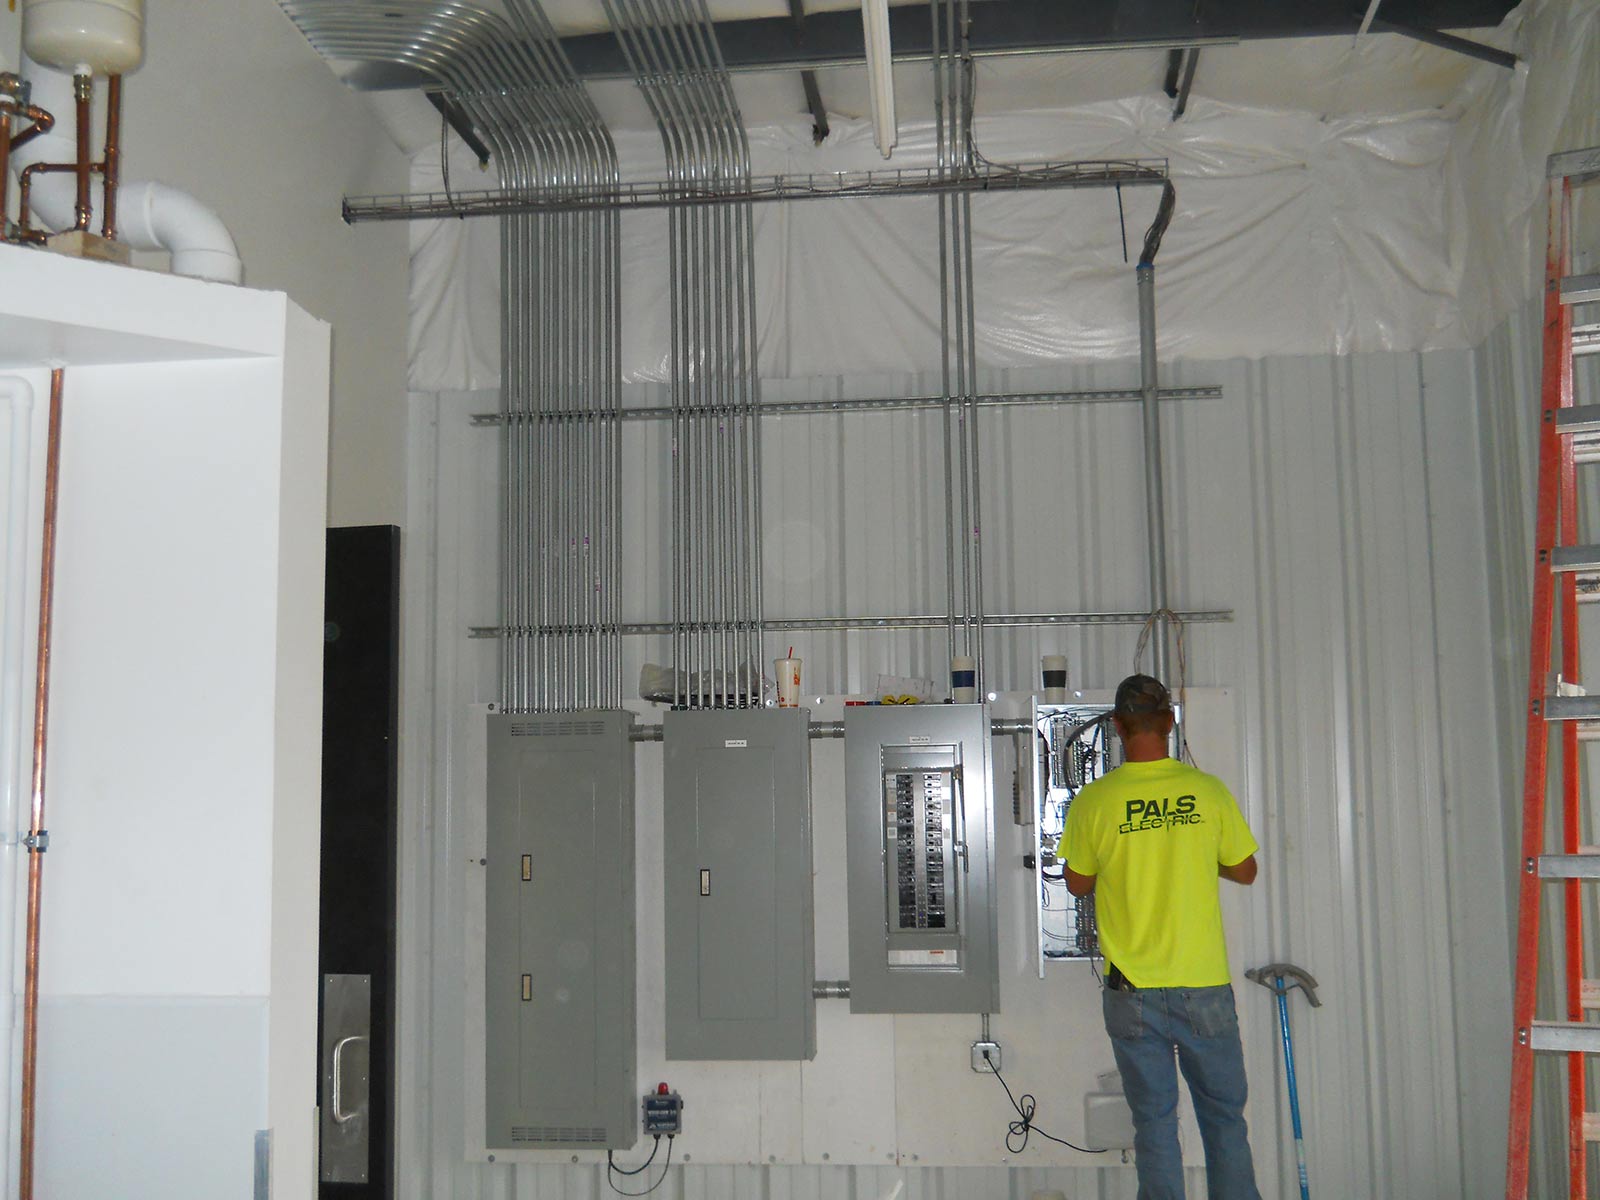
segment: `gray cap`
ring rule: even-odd
[[[1117,687],[1113,711],[1119,715],[1139,715],[1172,712],[1171,696],[1166,686],[1152,676],[1135,674],[1124,679]]]

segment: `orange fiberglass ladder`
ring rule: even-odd
[[[1509,1200],[1527,1200],[1535,1053],[1563,1053],[1567,1058],[1569,1191],[1573,1200],[1587,1196],[1586,1143],[1600,1140],[1600,1114],[1586,1111],[1585,1056],[1600,1054],[1600,1024],[1585,1021],[1586,1008],[1600,1008],[1600,980],[1583,978],[1582,884],[1600,881],[1600,846],[1580,844],[1579,723],[1600,720],[1600,695],[1587,695],[1571,684],[1579,678],[1578,577],[1600,575],[1600,545],[1578,543],[1575,465],[1600,460],[1600,401],[1579,406],[1573,403],[1574,355],[1600,352],[1600,324],[1574,327],[1573,306],[1600,302],[1600,275],[1571,275],[1572,193],[1575,186],[1600,181],[1599,147],[1553,155],[1548,162],[1549,226],[1545,285],[1534,577],[1514,1008],[1514,1029],[1506,1194]],[[1561,997],[1564,1021],[1536,1020],[1542,884],[1556,880],[1563,890],[1563,982]],[[1560,733],[1562,841],[1560,852],[1546,852],[1545,827],[1552,721]],[[1559,605],[1561,636],[1560,666],[1553,661],[1555,621]]]

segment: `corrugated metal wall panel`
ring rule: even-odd
[[[1187,640],[1189,681],[1237,689],[1244,777],[1235,781],[1263,842],[1263,874],[1255,895],[1256,943],[1312,969],[1322,981],[1323,1009],[1293,1009],[1313,1185],[1337,1196],[1492,1196],[1502,1172],[1509,999],[1504,736],[1496,735],[1492,688],[1505,639],[1484,528],[1502,494],[1479,439],[1479,423],[1500,417],[1468,352],[1172,365],[1166,384],[1222,383],[1225,398],[1166,404],[1173,600],[1184,607],[1235,609],[1232,624],[1191,627]],[[466,414],[495,406],[486,397],[415,398],[411,577],[413,625],[404,907],[413,965],[406,981],[402,1172],[417,1197],[598,1197],[605,1183],[593,1169],[473,1167],[459,1162],[459,1032],[443,1019],[458,964],[459,914],[447,880],[455,806],[449,764],[460,749],[461,706],[494,695],[493,647],[463,638],[466,625],[492,622],[494,521],[480,498],[494,472],[493,434],[466,428]],[[935,417],[902,414],[769,419],[765,448],[769,616],[942,610],[942,474]],[[991,611],[1143,607],[1146,593],[1138,417],[1135,405],[1063,406],[985,414],[985,596]],[[675,1168],[665,1196],[879,1197],[905,1179],[904,1197],[1025,1197],[1038,1186],[1076,1196],[1133,1194],[1129,1170],[1048,1172],[827,1167],[712,1168]],[[634,422],[628,432],[630,618],[663,618],[663,425]],[[797,635],[810,691],[862,688],[878,673],[942,674],[943,633]],[[989,643],[990,687],[1026,686],[1043,651],[1069,654],[1075,686],[1108,686],[1131,667],[1135,628],[995,632]],[[1280,1057],[1272,1023],[1259,1020],[1248,1051],[1266,1196],[1293,1191]],[[1130,363],[988,379],[996,390],[1130,385]],[[853,394],[918,394],[929,379],[849,380]],[[767,389],[766,397],[838,394],[846,381],[822,379]],[[630,640],[630,671],[665,647]],[[1241,984],[1241,1003],[1268,1006],[1266,995]]]

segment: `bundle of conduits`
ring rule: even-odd
[[[751,203],[732,200],[670,209],[672,468],[672,638],[675,702],[678,708],[752,707],[761,705],[762,629],[761,462]],[[744,127],[704,0],[603,0],[614,31],[660,130],[672,182],[708,193],[738,194],[749,190],[750,158]]]
[[[511,712],[615,708],[621,704],[620,601],[621,548],[620,473],[619,214],[611,210],[509,216],[502,219],[502,410],[505,439],[502,559],[502,703]],[[473,7],[399,0],[379,4],[324,0],[284,0],[282,6],[317,50],[331,59],[405,64],[430,74],[468,116],[492,149],[503,189],[513,192],[603,192],[617,185],[614,144],[540,7],[531,0],[506,0],[514,26]]]
[[[616,37],[661,133],[672,186],[726,199],[670,208],[672,641],[675,705],[688,708],[757,706],[762,702],[763,624],[759,405],[748,141],[705,0],[602,0]],[[502,218],[502,363],[506,441],[503,555],[503,702],[509,712],[620,705],[619,204]],[[511,23],[469,5],[422,0],[279,0],[310,42],[328,59],[403,64],[429,74],[491,144],[505,193],[533,196],[616,194],[618,169],[611,140],[536,0],[505,0]],[[971,191],[956,188],[938,195],[948,650],[967,659],[981,688],[984,664],[980,462]],[[988,166],[974,145],[970,0],[930,0],[939,179],[957,182]],[[1154,356],[1153,259],[1173,210],[1174,192],[1165,178],[1161,202],[1138,267],[1154,609],[1166,609]]]

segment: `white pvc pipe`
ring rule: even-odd
[[[170,251],[174,273],[209,280],[238,284],[242,281],[242,265],[233,238],[215,213],[186,192],[157,182],[129,182],[118,187],[117,237],[135,249]],[[24,59],[24,73],[32,88],[31,102],[56,116],[55,128],[14,151],[11,157],[18,173],[36,161],[69,162],[76,161],[76,135],[72,128],[75,105],[72,76]],[[76,180],[71,173],[36,174],[30,189],[30,209],[40,224],[54,230],[68,229],[75,222]],[[93,182],[95,208],[101,205],[101,182],[97,176]]]
[[[0,402],[9,412],[9,458],[4,532],[3,589],[0,635],[0,1084],[0,1130],[6,1134],[5,1151],[0,1157],[0,1195],[12,1195],[12,1147],[15,1143],[15,1043],[18,1034],[16,996],[16,927],[19,912],[23,822],[21,749],[22,745],[27,564],[29,557],[28,517],[33,440],[32,431],[33,388],[26,378],[0,375]]]

